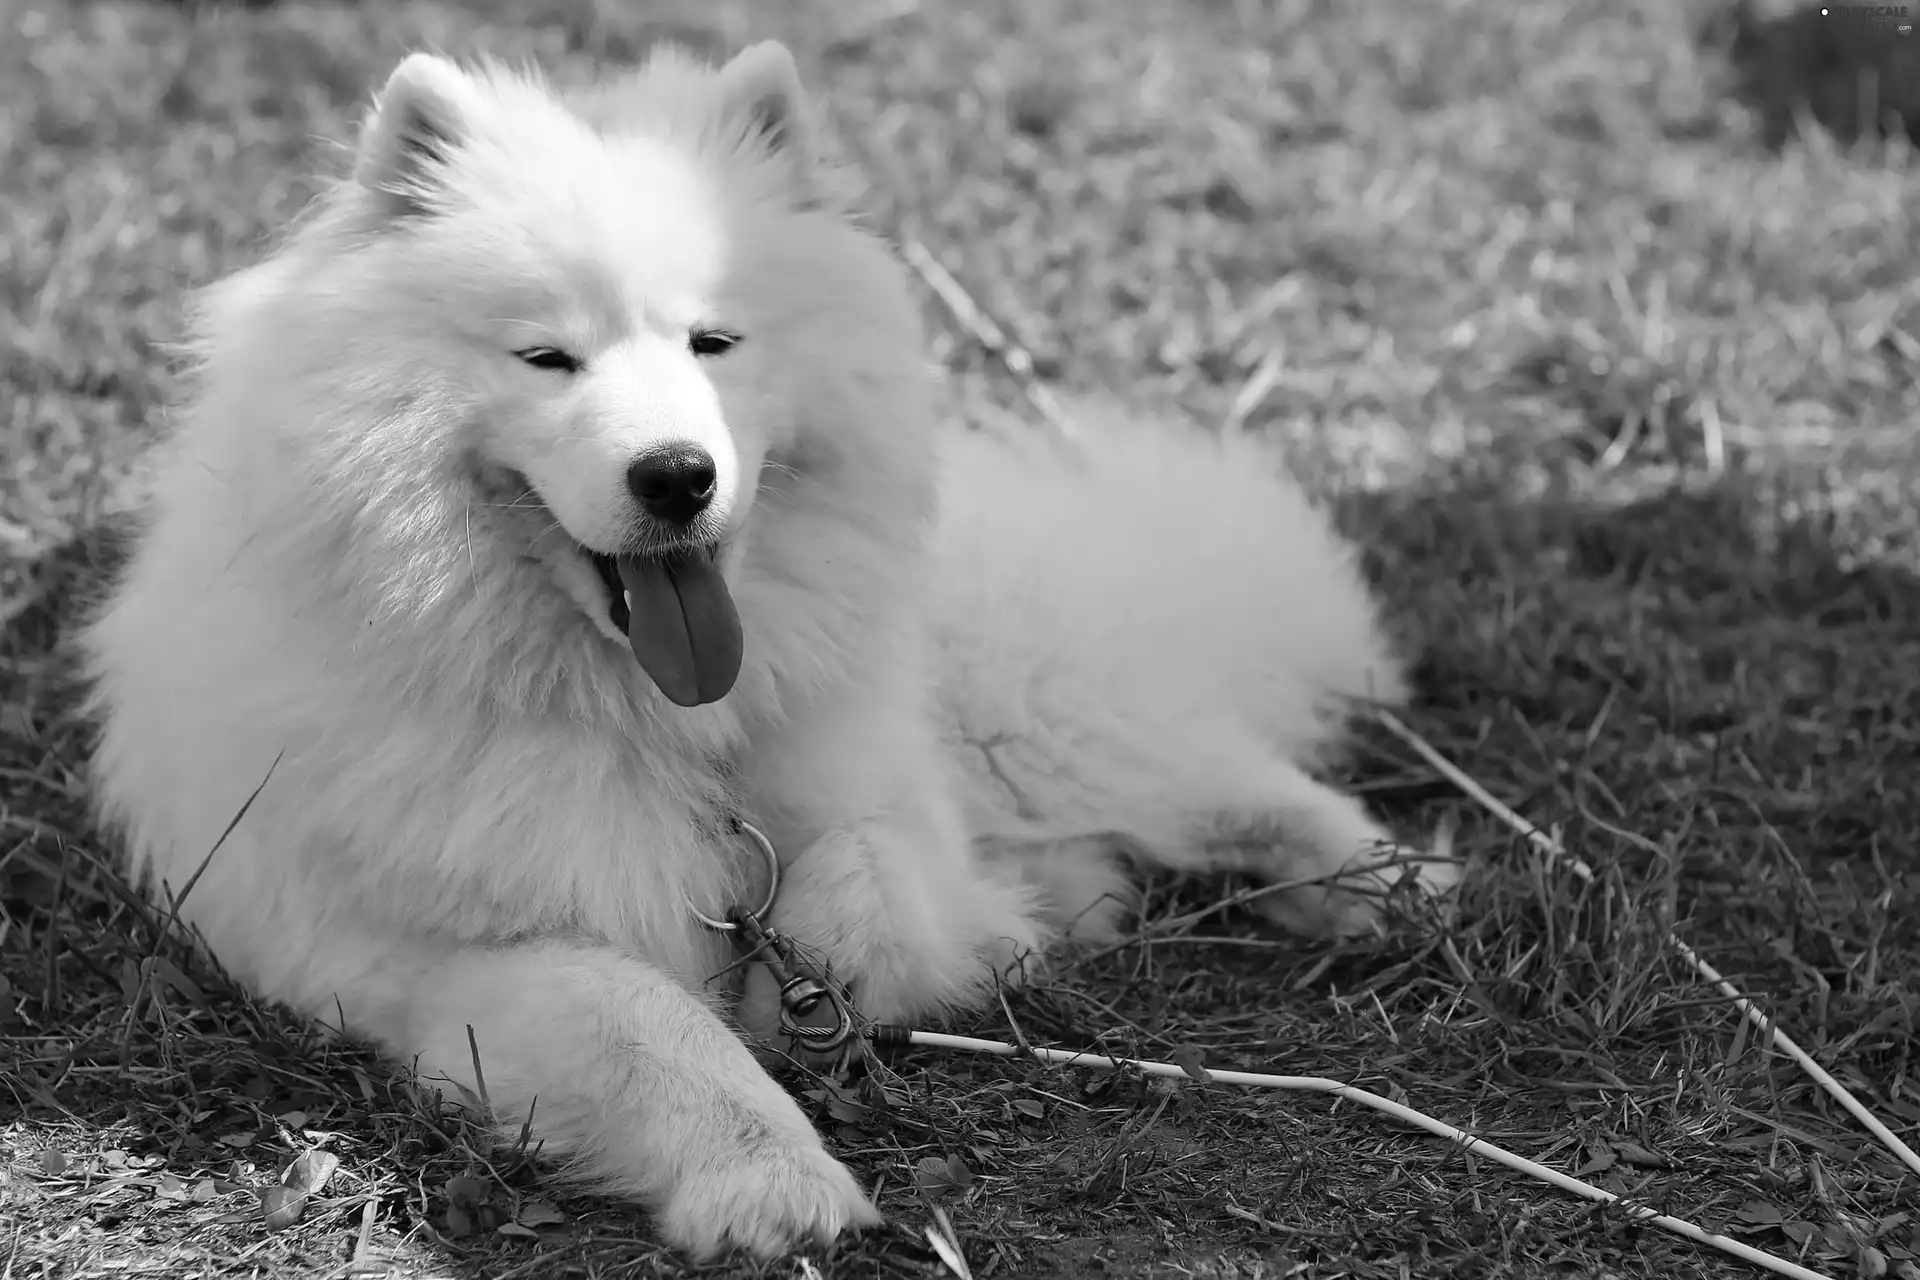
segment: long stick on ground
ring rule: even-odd
[[[903,1036],[912,1045],[1013,1057],[1030,1056],[1049,1063],[1090,1068],[1131,1069],[1167,1078],[1199,1078],[1209,1082],[1329,1094],[1379,1111],[1460,1145],[1464,1149],[1570,1192],[1604,1204],[1618,1205],[1628,1215],[1795,1280],[1831,1280],[1827,1276],[1727,1237],[1711,1233],[1690,1222],[1660,1213],[1549,1167],[1534,1162],[1406,1106],[1330,1078],[1274,1075],[1124,1058],[1030,1046],[1024,1048],[1002,1042],[912,1030]],[[902,1033],[891,1027],[896,1043]]]
[[[1665,939],[1693,969],[1731,1001],[1762,1034],[1769,1036],[1774,1046],[1796,1063],[1916,1174],[1920,1174],[1920,1155],[1877,1118],[1750,999],[1741,993],[1685,942],[1669,931]],[[1418,753],[1442,775],[1549,856],[1567,866],[1580,879],[1592,881],[1593,871],[1583,860],[1567,852],[1558,840],[1542,831],[1494,797],[1389,711],[1375,710],[1376,719]]]

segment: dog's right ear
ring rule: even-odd
[[[431,211],[441,169],[471,135],[479,99],[473,81],[451,61],[427,53],[413,53],[393,71],[361,133],[353,179],[377,199],[390,214],[401,217]]]

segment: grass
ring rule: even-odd
[[[1793,105],[1852,130],[1865,85],[1897,85],[1914,52],[1888,38],[1817,55],[1784,24],[1661,1],[1324,5],[1303,0],[1000,0],[964,5],[805,0],[779,6],[544,2],[236,5],[0,0],[0,442],[0,1276],[669,1276],[696,1273],[652,1245],[644,1216],[617,1204],[556,1196],[521,1150],[490,1148],[458,1112],[370,1056],[246,998],[130,895],[86,820],[76,771],[85,752],[56,640],[114,552],[99,530],[136,448],[165,410],[181,292],[247,260],[304,197],[367,93],[408,45],[534,53],[577,71],[680,28],[789,39],[875,185],[880,225],[918,236],[1027,350],[1046,384],[1155,402],[1281,438],[1366,544],[1397,621],[1425,650],[1415,727],[1597,868],[1583,887],[1457,797],[1382,732],[1358,774],[1372,801],[1410,831],[1453,816],[1474,866],[1457,925],[1324,949],[1266,934],[1242,911],[1083,962],[958,1031],[1056,1042],[1346,1080],[1835,1276],[1920,1276],[1920,1186],[1660,945],[1672,926],[1750,991],[1908,1142],[1920,1141],[1920,682],[1918,170],[1903,145],[1836,142]],[[1329,1101],[915,1052],[849,1094],[799,1082],[835,1148],[878,1188],[888,1228],[764,1275],[939,1275],[923,1226],[944,1213],[977,1277],[1736,1277],[1753,1271]],[[1018,387],[927,297],[955,397],[1017,402]],[[290,1226],[263,1222],[259,1186],[315,1175],[317,1150],[339,1161]],[[1204,907],[1221,888],[1159,883],[1148,923]]]

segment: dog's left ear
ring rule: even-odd
[[[749,46],[728,61],[719,71],[719,91],[725,110],[742,117],[753,134],[765,139],[770,150],[803,165],[810,159],[811,139],[803,93],[794,59],[784,44],[769,40]]]

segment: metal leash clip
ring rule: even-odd
[[[857,1028],[851,1004],[838,983],[797,955],[791,942],[775,930],[768,929],[750,912],[735,915],[744,955],[767,964],[780,984],[780,1030],[811,1053],[824,1056],[838,1053],[854,1039]],[[825,1005],[831,1009],[832,1025],[822,1026],[806,1022]]]
[[[735,909],[725,921],[711,917],[690,906],[696,918],[710,929],[735,934],[742,962],[758,961],[767,965],[779,983],[780,1031],[811,1054],[822,1056],[841,1054],[858,1036],[858,1019],[846,988],[804,957],[794,942],[762,921],[777,899],[781,869],[776,851],[764,833],[745,821],[736,819],[733,825],[757,844],[767,863],[769,875],[768,893],[758,910]],[[831,1025],[813,1025],[807,1021],[825,1006],[831,1009]]]

